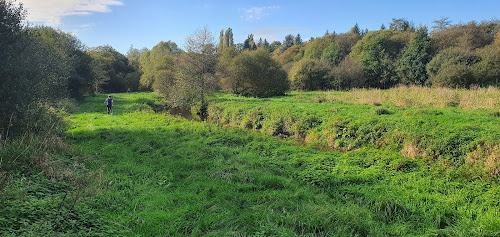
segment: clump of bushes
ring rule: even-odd
[[[257,50],[253,51],[245,51],[238,55],[229,53],[223,54],[218,63],[219,75],[221,78],[221,87],[228,92],[245,96],[254,97],[270,97],[283,95],[290,88],[286,73],[279,64],[270,56],[269,52],[262,50]],[[234,50],[232,47],[226,50]]]

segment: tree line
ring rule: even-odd
[[[243,96],[264,97],[282,95],[289,90],[348,90],[354,88],[388,88],[401,84],[447,87],[498,86],[500,75],[500,23],[496,21],[473,22],[452,25],[447,18],[436,20],[431,32],[424,26],[417,26],[405,19],[393,19],[388,28],[383,25],[376,31],[361,30],[357,23],[346,33],[327,32],[322,36],[304,41],[300,35],[287,35],[283,41],[269,42],[265,39],[255,39],[251,33],[243,43],[234,43],[232,28],[220,31],[218,42],[207,27],[197,30],[187,37],[183,50],[174,41],[160,42],[151,49],[136,49],[131,47],[125,56],[110,46],[88,48],[74,36],[59,30],[43,26],[29,27],[23,24],[26,14],[22,6],[11,0],[0,0],[0,98],[0,133],[2,137],[28,130],[38,131],[45,128],[37,122],[49,111],[62,106],[61,102],[103,92],[107,93],[148,90],[163,94],[170,105],[179,107],[197,105],[205,112],[209,94],[220,89]]]

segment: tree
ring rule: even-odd
[[[253,36],[255,35],[251,34],[247,36],[249,37],[244,41],[243,48],[243,50],[247,49],[249,50],[253,50],[257,49],[257,46],[254,41]]]
[[[296,34],[298,35],[294,38],[294,45],[302,45],[303,42],[301,38],[300,34]]]
[[[288,35],[286,35],[282,45],[285,47],[282,48],[282,52],[289,48],[290,47],[294,45],[294,36],[290,34]]]
[[[312,59],[320,59],[322,55],[324,50],[331,44],[335,42],[335,35],[332,34],[327,36],[317,38],[312,41],[307,43],[304,47],[305,47],[304,57]]]
[[[474,77],[472,67],[479,62],[481,58],[476,55],[476,53],[470,50],[454,47],[456,48],[450,48],[442,51],[433,58],[427,65],[427,71],[430,77],[430,81],[433,86],[456,88],[457,87],[465,88],[477,83],[478,81],[476,77]]]
[[[177,56],[182,52],[175,43],[170,41],[166,42],[162,41],[153,47],[151,51],[145,51],[142,55],[140,59],[140,68],[143,73],[140,80],[140,84],[142,88],[152,90],[159,90],[159,86],[158,88],[157,85],[161,85],[163,93],[167,93],[166,85],[171,84],[170,89],[173,85],[173,78],[171,77],[176,69],[176,64]]]
[[[431,51],[430,37],[429,37],[427,32],[427,28],[423,27],[418,29],[415,36],[411,41],[407,50],[403,54],[399,61],[399,66],[398,71],[402,81],[408,84],[424,85],[428,78],[426,70],[426,66],[432,58]]]
[[[321,58],[327,61],[332,65],[336,66],[344,59],[345,55],[340,48],[336,43],[331,43],[323,52]]]
[[[290,77],[292,88],[296,90],[308,91],[319,90],[325,90],[330,88],[330,68],[328,64],[321,60],[315,59],[304,58],[293,66],[290,73]]]
[[[399,31],[409,31],[414,32],[415,30],[414,24],[403,18],[393,18],[391,23],[390,24],[389,28],[390,30]]]
[[[371,31],[352,48],[351,54],[348,56],[359,61],[363,66],[364,71],[367,78],[367,87],[388,88],[398,83],[399,79],[396,74],[397,60],[403,50],[409,43],[409,42],[415,33],[406,31],[404,32],[388,30]]]
[[[220,83],[223,89],[231,92],[236,94],[240,94],[241,88],[240,81],[234,80],[233,66],[233,62],[234,58],[239,54],[234,47],[227,47],[223,51],[219,53],[217,61],[216,70],[216,76],[220,79]]]
[[[57,54],[61,61],[58,64],[64,63],[64,69],[68,74],[67,82],[64,82],[68,88],[64,90],[69,92],[69,95],[74,98],[80,98],[90,91],[89,83],[91,79],[91,70],[90,65],[91,59],[88,55],[84,53],[84,45],[75,36],[49,27],[40,26],[27,29],[31,36],[44,45],[51,48],[51,53]]]
[[[294,45],[286,50],[282,53],[278,55],[275,54],[273,57],[276,61],[278,61],[283,68],[288,72],[290,70],[294,63],[302,59],[304,54],[304,47],[301,47],[297,45]]]
[[[95,92],[99,92],[99,90],[106,92],[124,92],[128,91],[126,82],[127,74],[134,72],[134,69],[129,65],[128,58],[110,46],[99,46],[88,52],[93,61],[93,67],[95,79],[93,84]]]
[[[356,35],[361,36],[361,31],[358,24],[357,23],[350,29],[349,33],[355,34]]]
[[[474,72],[479,84],[484,86],[489,85],[493,85],[500,86],[500,34],[498,34],[493,44],[487,46],[477,51],[477,55],[481,57],[481,61],[473,66]]]
[[[139,90],[140,86],[140,79],[143,73],[140,67],[140,59],[144,53],[148,51],[147,48],[139,49],[133,48],[133,46],[131,46],[128,51],[126,56],[129,62],[129,65],[133,68],[133,72],[129,73],[126,78],[126,84],[129,92],[130,91],[135,91]]]
[[[197,30],[187,37],[185,44],[186,53],[179,55],[179,62],[174,87],[169,93],[168,97],[173,106],[180,107],[192,106],[199,103],[201,113],[206,113],[208,104],[207,97],[210,93],[218,88],[218,82],[215,75],[216,69],[217,58],[213,35],[207,26]]]
[[[473,22],[467,24],[454,25],[436,32],[431,33],[431,41],[433,50],[436,54],[445,49],[455,47],[459,47],[468,50],[472,50],[483,47],[492,43],[494,39],[494,35],[490,33],[490,28],[486,25],[477,25]]]
[[[221,30],[220,33],[219,39],[218,50],[216,51],[221,52],[225,46],[224,43],[224,30]]]
[[[432,27],[432,32],[435,32],[443,30],[449,27],[450,26],[452,21],[447,17],[443,17],[441,18],[433,21],[434,25]]]
[[[75,46],[77,42],[67,35],[48,28],[26,28],[22,24],[26,14],[21,5],[16,5],[14,1],[0,0],[0,113],[0,139],[4,139],[8,136],[19,135],[27,132],[31,134],[49,130],[46,117],[50,117],[47,108],[69,97],[71,88],[68,84],[72,76],[79,75],[75,66],[76,60],[72,61],[72,57],[77,58],[81,56]]]
[[[232,30],[231,28],[228,28],[225,33],[224,36],[224,46],[227,47],[232,47],[234,46],[234,42]]]
[[[286,73],[276,61],[271,58],[270,53],[263,49],[252,51],[245,51],[234,57],[234,59],[226,71],[228,73],[223,77],[227,79],[222,82],[222,87],[227,91],[245,96],[260,97],[269,97],[283,95],[289,88],[289,84]]]
[[[347,89],[366,87],[366,83],[365,81],[366,77],[364,73],[363,68],[360,62],[351,58],[345,58],[345,60],[340,63],[338,67],[333,68],[332,74],[333,74],[331,81],[331,88],[338,90],[349,90]]]
[[[264,39],[263,46],[264,49],[268,51],[270,51],[270,45],[268,41],[266,40],[268,39]]]
[[[257,48],[259,48],[263,47],[264,43],[262,39],[263,38],[259,38],[259,40],[257,44]]]

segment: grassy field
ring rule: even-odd
[[[80,110],[66,118],[69,127],[66,133],[68,148],[63,157],[79,157],[81,170],[85,170],[89,181],[66,192],[55,192],[37,207],[50,208],[48,221],[29,223],[34,218],[42,216],[27,217],[20,229],[3,232],[24,235],[35,233],[89,235],[186,236],[489,236],[500,235],[500,187],[496,171],[500,136],[499,118],[494,108],[465,110],[459,107],[399,107],[384,103],[379,106],[361,103],[344,103],[326,99],[333,92],[297,93],[273,99],[254,99],[218,94],[210,108],[210,121],[200,123],[153,113],[151,105],[160,103],[154,93],[115,94],[114,116],[105,115],[104,97],[89,97],[80,106]],[[0,208],[2,214],[18,208],[11,201]],[[15,220],[2,215],[0,225],[6,225]],[[68,199],[81,197],[73,205]],[[34,199],[25,199],[21,206]]]

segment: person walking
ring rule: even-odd
[[[112,108],[113,104],[113,100],[111,95],[110,94],[106,100],[105,99],[105,103],[107,106],[107,113],[113,115],[113,111]]]

